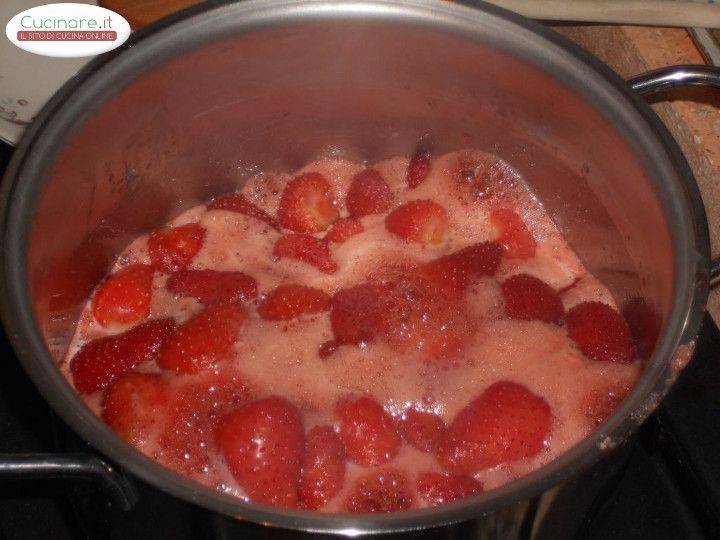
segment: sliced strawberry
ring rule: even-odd
[[[361,221],[355,218],[343,218],[334,223],[331,230],[326,235],[324,240],[335,243],[343,243],[353,236],[361,233],[364,231],[364,227]]]
[[[300,485],[300,506],[309,510],[315,510],[326,505],[329,500],[339,493],[344,484],[346,464],[345,450],[339,437],[330,426],[316,426],[307,433],[306,440],[306,445]]]
[[[442,467],[455,474],[465,474],[536,455],[542,450],[549,434],[552,421],[552,414],[549,406],[543,398],[534,394],[522,385],[508,381],[500,381],[492,385],[457,414],[440,443],[436,456]]]
[[[125,267],[108,277],[102,284],[94,296],[92,304],[93,316],[102,326],[106,327],[112,324],[125,324],[134,323],[149,316],[152,291],[153,271],[151,266],[139,264],[134,264]]]
[[[373,169],[365,169],[353,177],[347,194],[346,203],[347,210],[352,217],[360,217],[375,214],[381,214],[387,211],[391,206],[393,199],[393,192],[379,172]]]
[[[608,419],[627,396],[632,388],[628,385],[609,385],[607,386],[601,386],[590,391],[584,398],[581,405],[582,411],[587,419],[595,426],[599,426]]]
[[[223,456],[233,476],[251,500],[255,502],[286,507],[296,507],[298,503],[298,492],[304,448],[304,431],[301,415],[296,407],[283,398],[272,396],[246,404],[225,418],[218,431],[218,442]]]
[[[162,345],[172,333],[174,328],[174,321],[170,319],[162,319],[147,322],[134,327],[122,334],[95,339],[84,345],[74,356],[70,362],[70,370],[72,374],[74,385],[77,391],[84,394],[91,393],[104,388],[120,375],[143,363],[151,360],[156,356]]]
[[[417,490],[419,495],[423,498],[432,506],[436,506],[460,499],[473,496],[483,492],[483,487],[481,483],[470,476],[464,475],[450,475],[433,472],[427,472],[419,475],[417,479]]]
[[[332,260],[328,246],[326,243],[312,236],[304,234],[288,234],[279,238],[274,245],[273,256],[280,258],[291,258],[300,260],[317,268],[324,273],[333,274],[337,269],[337,264]]]
[[[413,506],[414,500],[411,488],[406,475],[401,471],[389,469],[370,473],[360,477],[356,482],[349,496],[345,502],[345,510],[352,513],[363,513],[390,512],[406,510]]]
[[[179,373],[194,373],[207,369],[217,362],[226,359],[232,355],[233,345],[239,338],[241,328],[246,317],[243,307],[235,303],[217,304],[209,306],[178,327],[162,348],[158,357],[158,363],[161,368]]]
[[[434,413],[421,411],[414,409],[408,409],[403,415],[400,430],[403,437],[406,442],[415,448],[423,452],[432,453],[437,449],[439,442],[443,436],[446,429],[445,424],[441,417]]]
[[[167,229],[161,229],[152,233],[148,240],[148,250],[153,266],[162,271],[171,273],[187,266],[199,251],[203,244],[206,231],[202,226],[194,223]]]
[[[502,283],[501,288],[505,304],[505,312],[510,319],[523,320],[537,320],[550,323],[561,324],[564,314],[564,307],[561,299],[554,289],[538,278],[525,274],[521,274],[510,277]]]
[[[291,284],[284,284],[271,291],[259,306],[258,312],[263,319],[274,321],[283,320],[289,320],[300,316],[304,314],[317,313],[330,310],[330,296],[321,290],[303,285]]]
[[[343,399],[336,406],[335,413],[340,422],[340,435],[344,444],[348,457],[361,466],[370,467],[385,463],[394,457],[398,450],[400,441],[393,418],[373,399],[366,397],[362,397],[354,399]]]
[[[627,300],[623,305],[622,310],[622,314],[627,322],[638,354],[642,358],[650,358],[653,352],[659,336],[662,324],[662,319],[659,313],[644,298],[638,297],[634,297]]]
[[[417,200],[405,204],[397,208],[386,217],[386,227],[388,231],[405,240],[416,243],[425,244],[438,244],[444,241],[448,228],[448,218],[446,210],[438,204],[429,200]]]
[[[261,209],[249,201],[242,195],[238,193],[234,193],[216,198],[207,205],[208,210],[224,210],[239,213],[259,220],[265,223],[275,230],[280,231],[280,226],[277,220]]]
[[[241,272],[206,270],[193,270],[183,269],[171,275],[166,284],[167,289],[176,294],[194,297],[203,304],[208,305],[219,302],[242,301],[247,301],[257,296],[257,283],[252,277]]]
[[[535,254],[536,242],[533,236],[521,218],[513,210],[501,208],[493,211],[490,216],[493,224],[497,227],[499,232],[497,241],[502,245],[508,258],[527,259],[532,258]]]
[[[422,269],[423,273],[434,285],[453,297],[458,298],[463,295],[472,278],[495,275],[500,263],[502,249],[499,244],[492,242],[484,242],[469,246],[449,255],[437,259],[426,264]]]
[[[424,182],[430,170],[431,164],[431,154],[428,148],[420,144],[412,156],[409,163],[406,175],[406,180],[409,188],[412,189]]]
[[[566,316],[566,323],[568,334],[585,356],[594,360],[621,363],[631,363],[635,357],[635,350],[627,323],[619,313],[609,306],[600,302],[585,302],[575,306],[569,310]]]
[[[341,290],[333,296],[331,303],[331,324],[336,344],[356,344],[372,341],[376,335],[379,327],[378,308],[378,290],[371,284],[362,284],[357,286]]]
[[[300,175],[289,182],[284,189],[279,205],[278,212],[280,223],[284,228],[301,233],[316,233],[327,229],[340,215],[335,205],[329,182],[320,173],[312,172]]]
[[[156,428],[160,421],[158,413],[166,408],[168,399],[168,390],[167,385],[160,376],[156,375],[130,372],[120,376],[110,387],[104,396],[102,417],[106,424],[122,438],[134,446],[141,447],[147,442],[148,438]]]

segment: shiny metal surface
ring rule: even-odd
[[[139,32],[121,49],[96,60],[54,97],[20,143],[3,183],[3,254],[1,276],[3,320],[28,373],[55,409],[84,438],[133,473],[175,495],[227,515],[288,528],[354,534],[424,528],[492,514],[516,506],[597,460],[630,434],[657,405],[674,378],[669,362],[675,350],[695,336],[707,293],[708,240],[702,205],[685,160],[655,115],[614,73],[583,51],[543,27],[487,4],[405,0],[288,2],[275,0],[200,5]],[[639,384],[614,415],[588,439],[542,469],[498,489],[438,508],[383,515],[328,515],[249,504],[181,478],[128,447],[86,408],[55,366],[63,358],[80,305],[127,241],[204,199],[231,190],[257,169],[291,169],[326,153],[371,161],[409,152],[424,133],[438,141],[438,152],[473,146],[500,155],[523,174],[590,270],[606,282],[620,303],[640,295],[661,317],[664,328]]]

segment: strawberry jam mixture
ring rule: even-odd
[[[521,178],[504,162],[484,152],[465,150],[436,157],[423,148],[409,158],[397,157],[367,166],[334,158],[320,160],[292,173],[262,173],[246,182],[242,189],[186,211],[168,225],[132,242],[85,307],[63,370],[76,389],[114,431],[140,451],[182,475],[250,501],[329,512],[383,512],[438,505],[493,489],[544,465],[579,442],[612,413],[636,381],[642,365],[626,323],[608,290],[586,271]]]

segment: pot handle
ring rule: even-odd
[[[137,501],[138,497],[135,486],[111,465],[98,457],[87,454],[16,453],[18,454],[0,454],[0,482],[15,481],[20,481],[28,479],[37,480],[73,480],[80,479],[97,481],[121,509],[125,511],[130,510]]]
[[[680,65],[657,69],[638,75],[627,80],[628,84],[632,90],[642,95],[654,93],[658,91],[679,87],[711,87],[720,89],[720,67],[704,65]],[[712,281],[720,277],[720,257],[710,261],[710,280]]]

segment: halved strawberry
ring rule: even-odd
[[[93,316],[102,326],[106,327],[112,324],[123,324],[134,323],[149,316],[152,291],[153,269],[150,265],[132,264],[121,269],[107,278],[102,284],[94,296],[92,303]]]
[[[426,264],[422,269],[423,274],[436,286],[455,298],[461,298],[472,278],[494,275],[499,266],[502,252],[501,246],[494,242],[484,242],[469,246],[449,255],[437,259]]]
[[[630,385],[617,384],[611,385],[599,386],[590,391],[583,399],[581,405],[583,414],[594,426],[598,426],[608,419],[627,396],[631,389]]]
[[[334,201],[329,182],[320,173],[312,172],[300,175],[289,182],[284,189],[279,205],[278,212],[280,223],[284,228],[301,233],[316,233],[325,230],[340,216]]]
[[[538,278],[525,274],[519,274],[509,278],[500,285],[505,304],[505,312],[510,319],[523,320],[537,320],[550,323],[561,324],[564,314],[564,307],[561,299],[554,289]]]
[[[156,356],[162,345],[172,333],[174,328],[174,322],[171,318],[145,322],[121,334],[96,339],[84,345],[73,357],[70,362],[70,370],[73,377],[73,382],[77,391],[84,394],[91,393],[104,388],[120,375],[143,363],[151,360]]]
[[[436,506],[460,499],[473,496],[483,492],[483,487],[481,483],[470,476],[464,475],[450,475],[433,472],[426,472],[419,475],[417,479],[417,490],[419,495],[423,498],[432,506]]]
[[[355,483],[349,496],[345,502],[345,510],[352,513],[363,513],[390,512],[406,510],[412,507],[414,503],[414,497],[407,476],[400,470],[388,469],[370,473],[360,477]]]
[[[250,276],[241,272],[206,270],[195,270],[183,269],[173,274],[168,278],[166,286],[169,291],[184,296],[190,296],[207,305],[218,302],[239,301],[247,301],[257,296],[257,282]]]
[[[342,399],[336,406],[335,413],[340,422],[340,435],[344,444],[348,457],[361,466],[370,467],[380,465],[387,462],[395,456],[400,445],[400,441],[393,418],[387,413],[379,403],[368,397]]]
[[[406,175],[406,180],[409,188],[412,189],[424,182],[430,170],[431,164],[431,154],[429,150],[426,146],[420,145],[416,150],[412,156],[409,163]]]
[[[568,311],[566,318],[566,323],[568,334],[582,352],[589,358],[595,360],[622,363],[631,363],[635,357],[635,350],[627,323],[619,313],[606,304],[599,302],[585,302],[577,305]]]
[[[536,242],[533,236],[521,218],[513,211],[509,209],[502,208],[492,211],[491,216],[492,223],[498,228],[498,236],[497,241],[504,247],[505,255],[509,258],[527,259],[535,256]]]
[[[275,230],[280,231],[280,226],[277,220],[261,209],[249,201],[241,194],[234,193],[216,198],[207,205],[208,210],[225,210],[242,214],[259,220],[265,223]]]
[[[351,237],[361,233],[364,231],[364,227],[361,221],[355,218],[343,218],[334,223],[330,231],[326,235],[324,240],[335,243],[343,243]]]
[[[331,323],[334,336],[337,344],[356,344],[372,341],[377,333],[379,328],[378,307],[378,291],[372,284],[362,284],[357,286],[341,290],[334,295],[331,302]]]
[[[243,307],[235,302],[226,304],[213,304],[180,325],[165,343],[160,351],[158,358],[158,364],[161,368],[179,373],[195,373],[209,368],[218,361],[226,359],[232,355],[233,346],[240,336],[240,330],[246,317]]]
[[[322,312],[330,309],[330,296],[321,290],[303,285],[291,284],[284,284],[271,291],[258,307],[258,312],[263,319],[274,321],[283,320],[289,320],[305,314]]]
[[[444,240],[448,229],[448,218],[446,210],[438,204],[429,200],[417,200],[405,204],[397,208],[386,217],[386,227],[388,231],[405,240],[416,243],[427,244],[438,244]]]
[[[402,415],[402,421],[400,425],[400,431],[405,441],[415,448],[423,452],[432,453],[437,449],[439,442],[443,436],[446,429],[445,423],[440,416],[431,412],[427,412],[414,409],[409,409]]]
[[[365,169],[353,177],[347,194],[346,203],[347,209],[351,217],[360,217],[375,214],[381,214],[387,211],[391,206],[393,199],[393,193],[388,185],[379,172],[373,169]]]
[[[326,505],[329,500],[339,493],[344,484],[346,464],[345,450],[339,437],[331,426],[316,426],[307,433],[306,438],[305,457],[303,463],[300,486],[300,506],[309,510],[315,510]]]
[[[161,229],[152,233],[148,240],[148,250],[152,264],[156,268],[162,271],[170,273],[175,272],[189,264],[201,248],[203,244],[206,231],[203,227],[195,223],[191,223],[177,227]]]
[[[337,270],[337,264],[332,260],[328,246],[326,243],[312,236],[305,234],[288,234],[279,238],[274,245],[273,256],[280,258],[291,258],[300,260],[318,268],[321,272],[331,274]]]
[[[255,502],[286,507],[296,507],[298,502],[298,492],[304,448],[304,432],[301,414],[295,406],[283,398],[272,396],[267,398],[255,401],[243,406],[225,418],[218,431],[218,442],[223,456],[233,476],[251,500]]]
[[[490,386],[457,414],[440,443],[436,456],[442,467],[455,474],[466,474],[536,455],[542,450],[549,434],[552,421],[551,409],[543,398],[534,394],[524,386],[510,381],[500,381]]]

